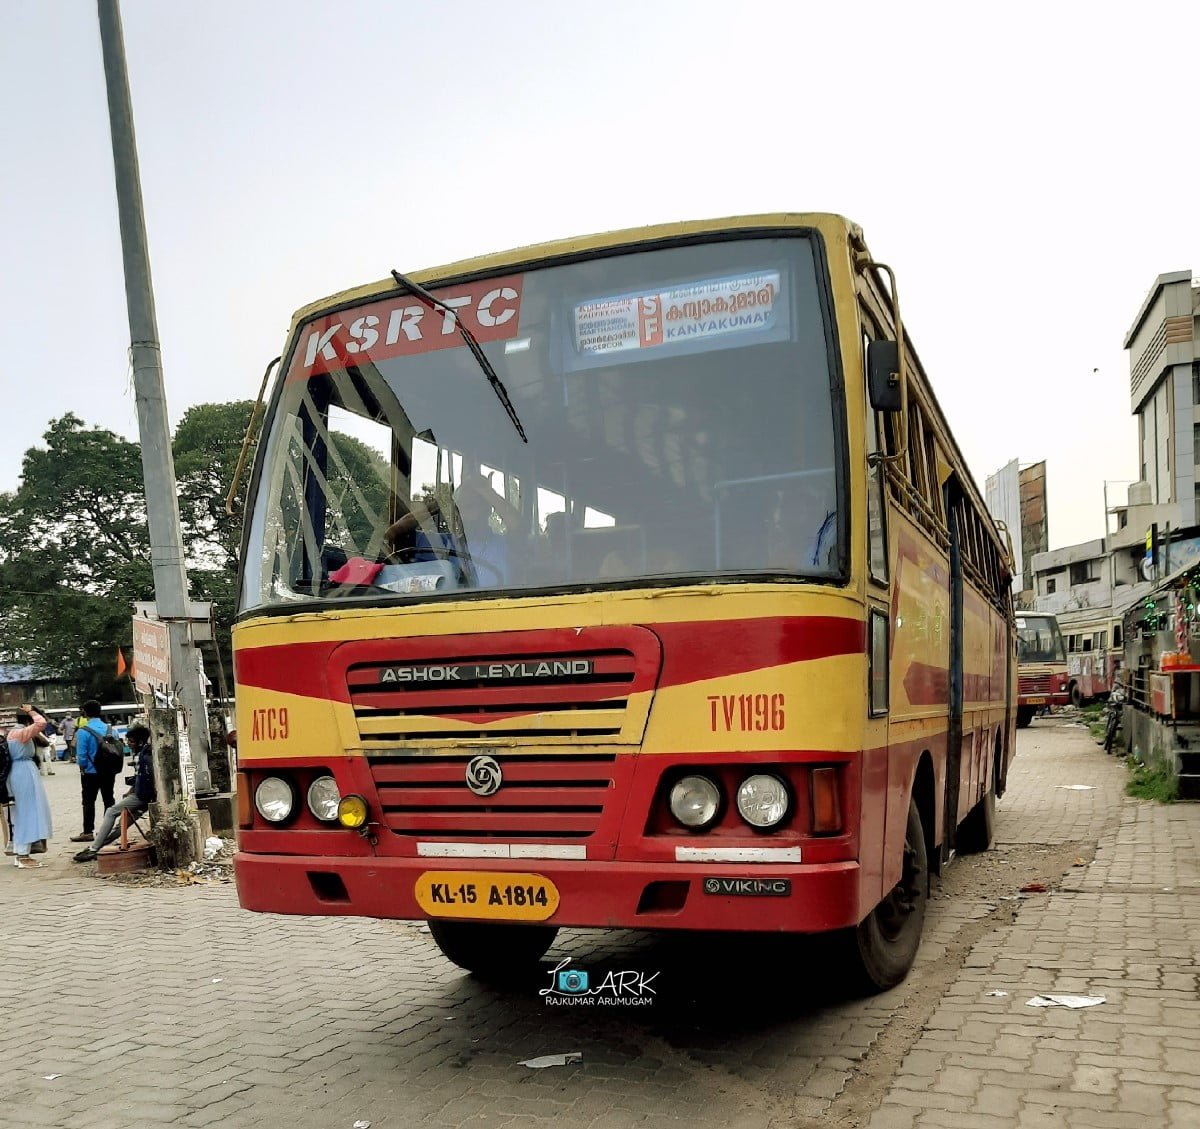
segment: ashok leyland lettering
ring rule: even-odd
[[[858,981],[882,989],[904,977],[919,945],[930,874],[956,851],[987,848],[1011,752],[1014,673],[1007,558],[900,324],[886,267],[871,262],[859,230],[836,215],[785,215],[639,229],[520,250],[369,285],[299,311],[270,399],[245,519],[235,660],[241,716],[237,877],[241,905],[256,911],[424,919],[448,958],[483,975],[540,960],[560,926],[835,933]]]

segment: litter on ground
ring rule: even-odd
[[[561,1066],[582,1062],[582,1052],[569,1052],[571,1053],[555,1054],[537,1057],[529,1060],[524,1060],[518,1063],[534,1069],[541,1069],[554,1066]]]
[[[1074,995],[1048,994],[1034,997],[1027,1001],[1027,1006],[1036,1007],[1049,1007],[1060,1006],[1072,1009],[1080,1009],[1096,1006],[1107,1001],[1105,996],[1088,996]]]

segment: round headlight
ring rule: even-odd
[[[770,828],[781,822],[788,812],[790,804],[789,792],[782,780],[772,775],[754,775],[747,778],[739,787],[736,800],[738,810],[742,818],[750,825],[759,828]]]
[[[360,796],[352,794],[344,797],[339,801],[337,811],[337,821],[344,827],[352,829],[359,829],[367,823],[368,811],[366,801]]]
[[[313,781],[307,792],[308,807],[314,816],[321,821],[332,822],[337,820],[340,795],[335,779],[331,776],[322,776]]]
[[[295,806],[296,797],[291,785],[284,779],[272,776],[264,779],[258,786],[255,792],[255,806],[260,815],[270,823],[282,823],[290,817]]]
[[[708,826],[715,820],[719,812],[721,796],[717,785],[707,777],[693,775],[684,777],[675,783],[670,791],[669,804],[671,812],[675,819],[684,826],[693,829],[700,829]]]

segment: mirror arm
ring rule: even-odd
[[[281,362],[281,357],[276,357],[266,367],[255,404],[248,422],[238,460],[226,499],[225,510],[227,515],[234,516],[236,512],[234,505],[234,500],[241,484],[250,445],[253,439],[256,425],[263,402],[266,389],[272,370]]]
[[[899,451],[894,455],[877,455],[877,461],[889,463],[903,462],[906,475],[912,475],[908,463],[908,391],[907,386],[906,343],[898,299],[898,290],[894,272],[889,265],[871,259],[863,245],[861,249],[855,248],[854,263],[856,270],[864,273],[869,268],[885,274],[888,280],[898,356],[898,373],[901,395],[900,425],[898,429]]]

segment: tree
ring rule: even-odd
[[[15,493],[0,496],[0,626],[6,650],[42,670],[75,681],[86,696],[128,698],[130,690],[115,679],[116,646],[131,647],[130,602],[152,597],[153,584],[139,448],[108,430],[87,427],[72,412],[52,422],[43,437],[46,447],[31,447],[24,456],[20,486]]]
[[[191,594],[194,599],[213,601],[219,662],[227,663],[231,654],[230,630],[236,609],[236,570],[240,551],[241,516],[255,445],[249,449],[246,468],[236,499],[235,516],[226,515],[225,503],[254,405],[251,401],[197,405],[187,410],[176,428],[173,445],[181,520],[188,561]]]

